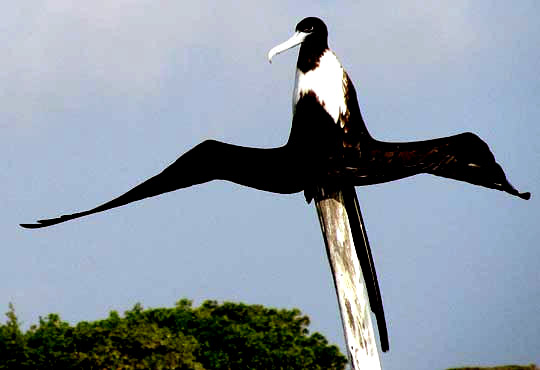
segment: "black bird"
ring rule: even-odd
[[[530,199],[530,193],[521,193],[510,184],[486,143],[473,133],[467,133],[424,141],[406,142],[383,142],[375,139],[369,134],[360,111],[354,86],[336,56],[328,47],[328,30],[323,21],[310,16],[297,24],[295,34],[288,41],[273,48],[268,55],[270,60],[274,55],[300,44],[293,98],[293,117],[290,135],[286,144],[278,148],[264,149],[238,146],[211,140],[204,141],[181,156],[163,171],[120,196],[93,209],[49,219],[38,220],[35,224],[20,224],[26,228],[41,228],[117,207],[146,198],[213,180],[224,180],[265,191],[284,194],[304,191],[309,203],[316,185],[337,184],[350,194],[354,193],[354,187],[391,181],[423,173],[431,174],[503,191],[524,199]],[[360,214],[356,211],[357,219],[352,216],[351,226],[364,274],[367,275],[364,266],[371,266],[371,282],[367,282],[372,308],[376,314],[383,350],[389,349],[381,301],[372,259]],[[345,206],[353,216],[358,205],[354,194],[353,203]],[[366,250],[358,251],[363,244]]]
[[[269,51],[269,58],[289,48],[301,44],[298,60],[293,99],[293,117],[290,135],[287,143],[281,147],[266,149],[239,146],[212,140],[206,140],[184,154],[160,173],[135,187],[119,197],[92,209],[55,218],[39,220],[34,224],[20,224],[26,228],[41,228],[117,207],[146,198],[214,180],[225,180],[257,189],[276,193],[287,194],[311,190],[312,185],[328,182],[358,186],[387,182],[423,173],[454,179],[506,192],[524,199],[530,199],[530,192],[519,193],[508,181],[503,170],[496,161],[487,144],[473,133],[464,133],[452,136],[423,141],[407,142],[383,142],[372,138],[367,129],[359,109],[355,90],[352,82],[335,55],[328,47],[327,39],[328,33],[326,25],[319,18],[309,17],[300,22],[293,37]],[[312,195],[306,194],[309,202]]]

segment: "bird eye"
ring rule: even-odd
[[[310,27],[305,29],[306,30],[304,31],[309,33],[313,32],[314,28],[313,26]]]

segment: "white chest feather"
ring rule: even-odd
[[[301,98],[311,92],[315,94],[319,102],[333,119],[335,123],[339,123],[343,127],[340,117],[345,114],[346,110],[345,85],[345,73],[339,61],[333,52],[327,50],[320,59],[319,66],[315,69],[304,73],[299,70],[296,71],[295,85],[293,95],[293,116],[296,110],[296,105]]]

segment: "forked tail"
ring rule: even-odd
[[[355,188],[351,186],[344,186],[342,189],[344,200],[355,248],[365,282],[371,309],[376,318],[382,352],[389,351],[389,343],[388,334],[383,305],[374,262],[366,230],[361,213],[359,204],[356,193]]]

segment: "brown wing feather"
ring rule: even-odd
[[[524,199],[530,199],[530,192],[520,192],[511,185],[501,167],[496,161],[487,144],[476,135],[472,133],[464,133],[459,135],[423,141],[393,143],[374,140],[366,140],[355,147],[345,149],[343,158],[337,158],[341,165],[331,163],[329,171],[331,175],[348,177],[355,185],[364,185],[387,182],[415,175],[421,173],[428,173],[506,192]]]

